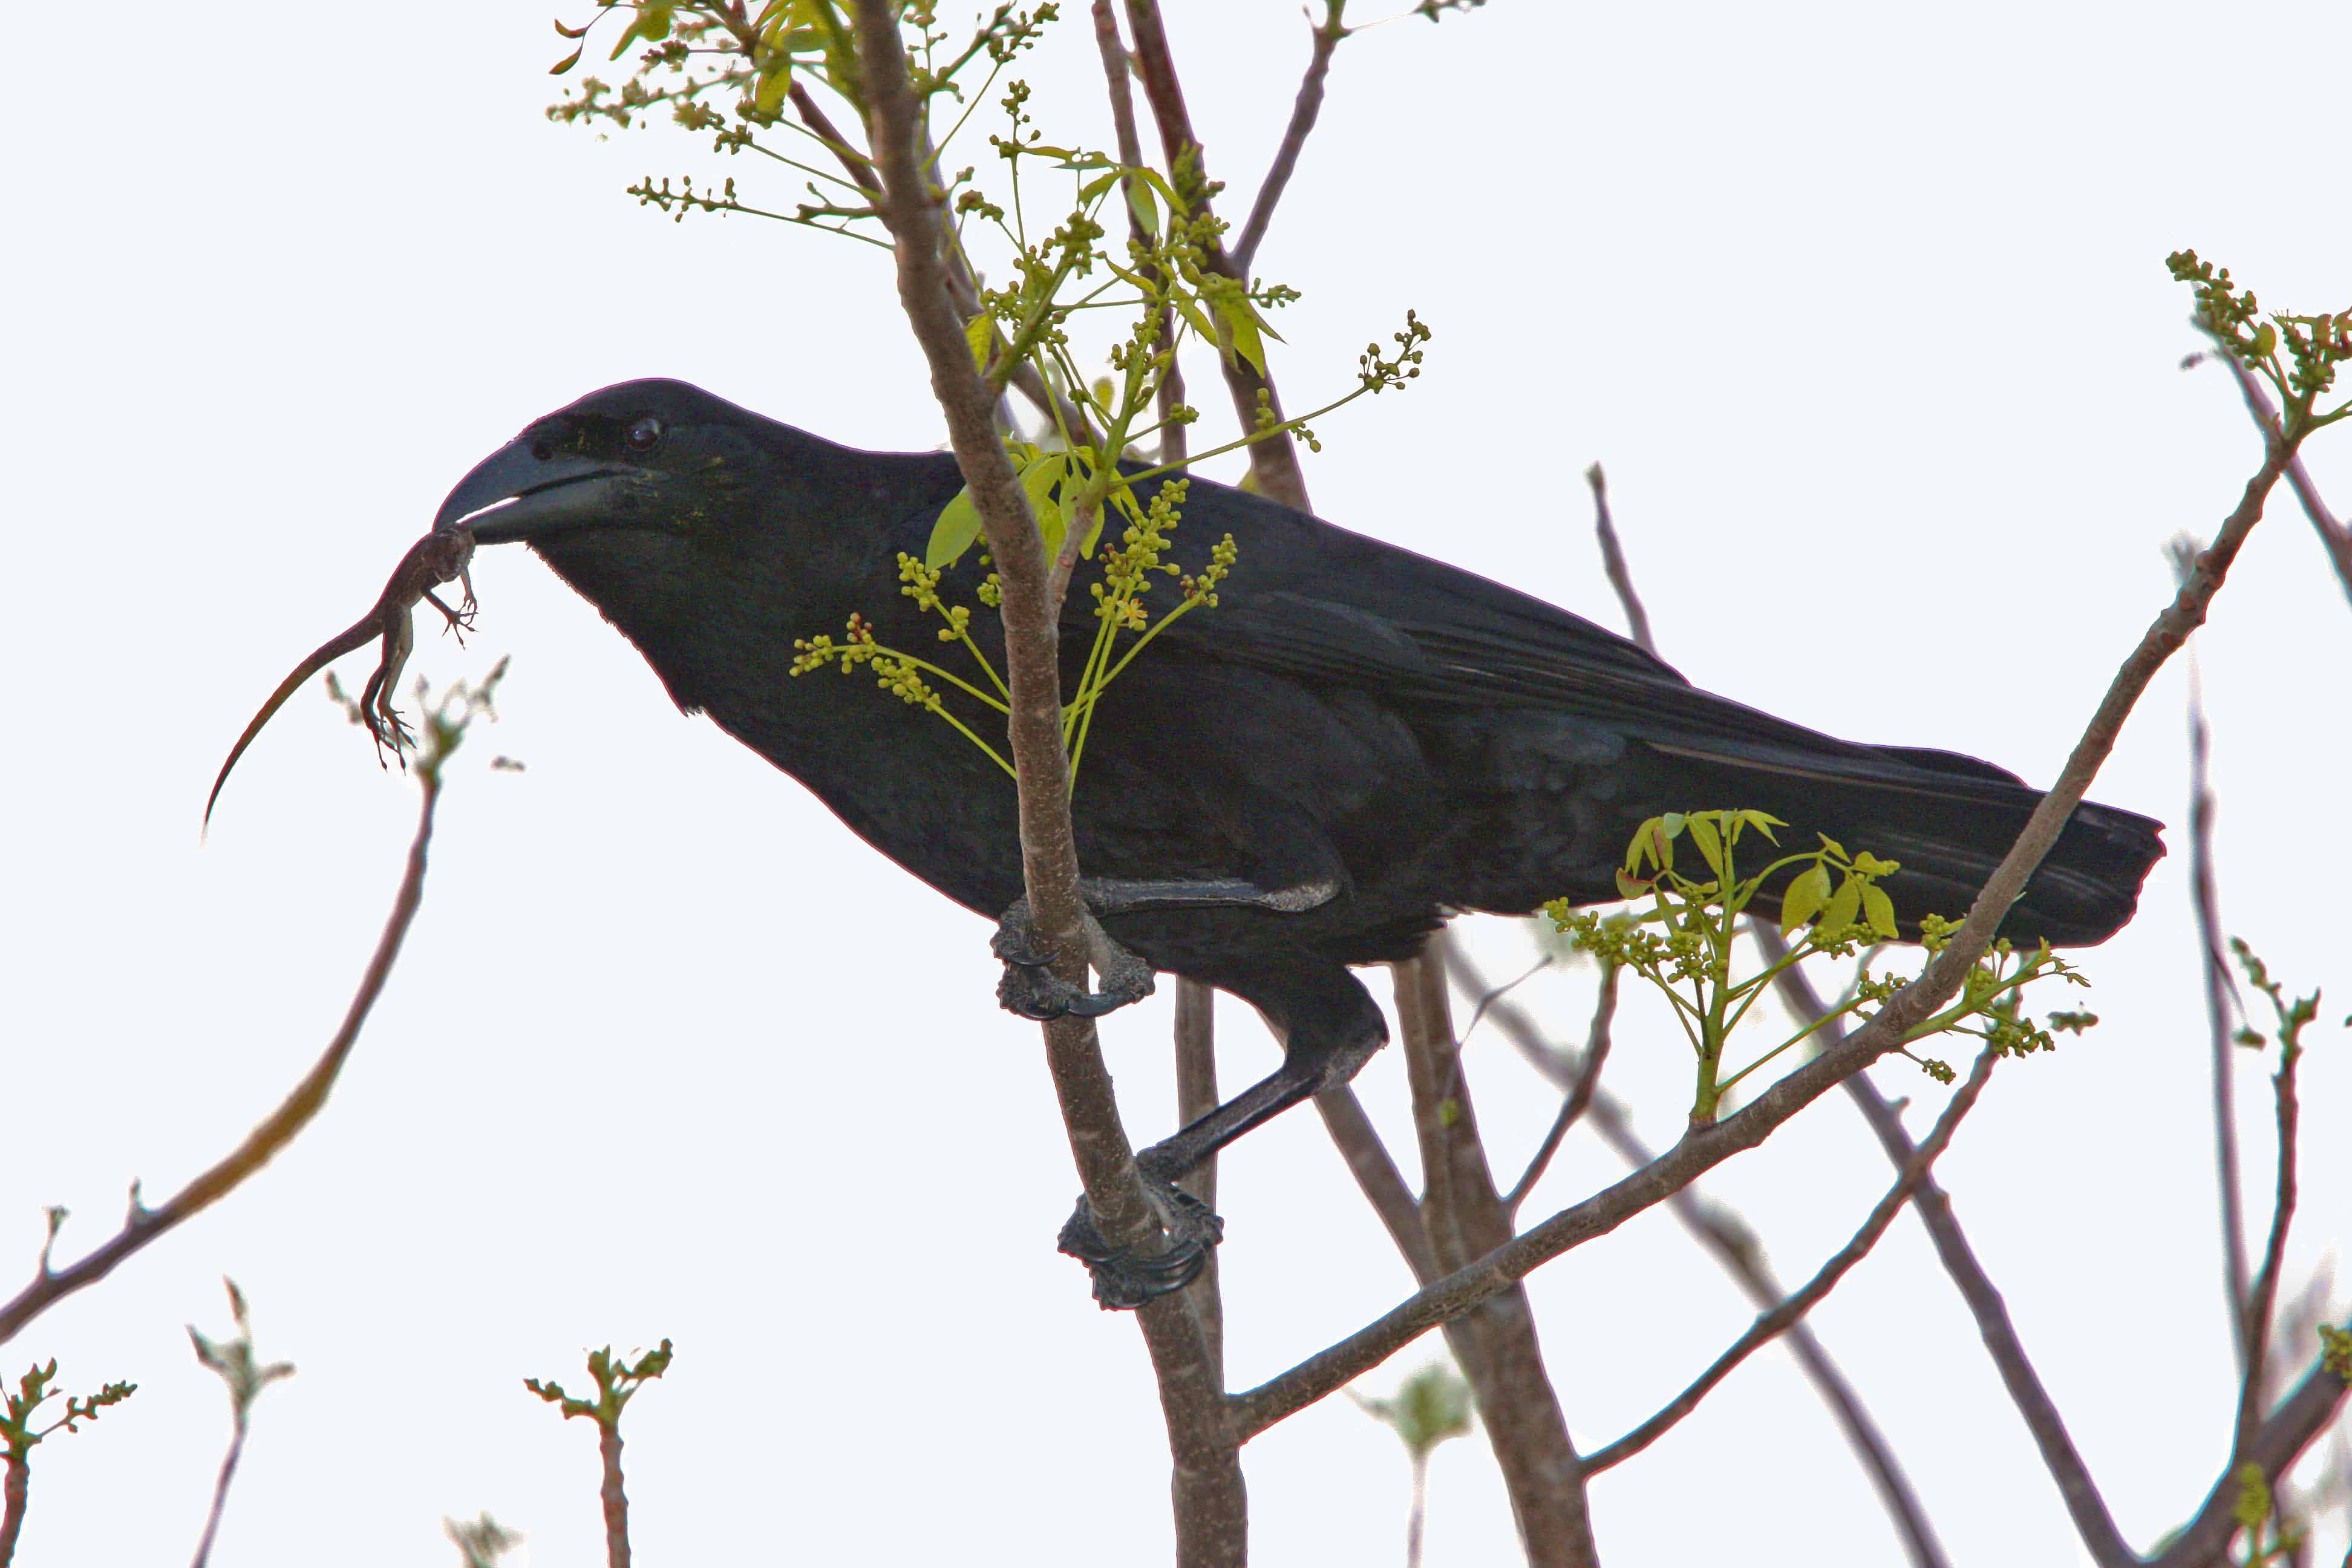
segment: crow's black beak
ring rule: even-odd
[[[571,528],[588,526],[628,526],[646,512],[659,474],[626,463],[550,450],[546,444],[528,437],[513,441],[476,467],[451,491],[434,520],[436,532],[466,521],[480,544],[520,541]]]

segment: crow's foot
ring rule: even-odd
[[[1025,898],[1008,909],[992,940],[992,951],[1005,966],[998,989],[1000,1005],[1020,1016],[1040,1022],[1062,1016],[1097,1017],[1150,994],[1154,988],[1153,972],[1148,964],[1112,941],[1090,914],[1084,919],[1089,960],[1102,982],[1103,989],[1094,993],[1054,976],[1047,966],[1052,960],[1038,940]]]
[[[1134,1310],[1157,1298],[1182,1289],[1199,1275],[1222,1237],[1223,1220],[1204,1205],[1167,1179],[1139,1168],[1145,1190],[1167,1234],[1165,1250],[1150,1257],[1114,1247],[1100,1234],[1088,1203],[1083,1195],[1058,1237],[1058,1250],[1084,1261],[1092,1278],[1094,1298],[1104,1310]]]

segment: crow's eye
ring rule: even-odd
[[[659,419],[652,416],[644,416],[634,422],[627,429],[625,438],[628,449],[640,453],[649,452],[658,445],[665,428]]]

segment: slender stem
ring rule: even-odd
[[[11,1448],[5,1456],[5,1476],[0,1476],[0,1568],[10,1568],[21,1531],[28,1505],[29,1478],[29,1455]]]
[[[2289,1231],[2297,1203],[2297,1137],[2299,1116],[2295,1073],[2302,1050],[2289,1037],[2282,1040],[2282,1061],[2273,1078],[2276,1121],[2276,1174],[2273,1215],[2262,1266],[2255,1277],[2246,1310],[2246,1342],[2233,1452],[2241,1455],[2252,1443],[2258,1427],[2264,1386],[2271,1326]]]
[[[1311,56],[1296,96],[1292,116],[1233,250],[1234,266],[1246,276],[1320,111],[1331,57],[1349,30],[1341,25],[1346,0],[1327,0],[1324,24],[1312,29]]]
[[[1180,976],[1175,988],[1174,1027],[1179,1126],[1188,1125],[1220,1104],[1215,1053],[1213,989],[1202,982]],[[1217,1388],[1223,1387],[1223,1317],[1216,1252],[1213,1248],[1206,1263],[1188,1291],[1200,1324]],[[1217,1162],[1213,1153],[1189,1172],[1180,1184],[1210,1209],[1216,1207]]]
[[[236,1407],[235,1413],[232,1439],[218,1472],[210,1509],[192,1563],[192,1568],[206,1568],[225,1508],[226,1500],[247,1440],[248,1423],[244,1408]],[[0,1564],[6,1561],[5,1552],[0,1552]]]
[[[624,1443],[616,1419],[609,1423],[599,1422],[599,1449],[602,1471],[600,1499],[604,1528],[608,1568],[630,1568],[631,1555],[622,1460]]]
[[[2230,977],[2223,948],[2212,847],[2214,803],[2210,783],[2210,739],[2198,667],[2192,658],[2189,668],[2189,735],[2191,798],[2189,814],[2192,898],[2200,942],[2211,1061],[2212,1107],[2224,1272],[2233,1352],[2242,1375],[2248,1338],[2248,1277],[2234,1084],[2235,1056]]]
[[[2294,1391],[2273,1411],[2253,1437],[2221,1471],[2194,1518],[2160,1552],[2147,1561],[2147,1568],[2209,1568],[2224,1561],[2223,1554],[2236,1529],[2234,1510],[2242,1489],[2237,1471],[2244,1464],[2255,1464],[2273,1487],[2294,1464],[2305,1449],[2334,1422],[2348,1393],[2347,1382],[2315,1359]]]
[[[1923,1181],[1980,1094],[1999,1057],[1990,1047],[1981,1052],[1969,1077],[1955,1094],[1927,1141],[1918,1147],[1857,1233],[1808,1283],[1763,1315],[1696,1380],[1662,1409],[1622,1438],[1587,1458],[1588,1473],[1602,1471],[1640,1453],[1695,1410],[1706,1394],[1754,1352],[1779,1336],[1826,1296],[1850,1269],[1870,1252]]]
[[[1626,617],[1631,638],[1646,652],[1655,655],[1657,651],[1644,606],[1636,591],[1614,526],[1607,499],[1605,473],[1598,461],[1586,469],[1586,477],[1595,502],[1595,528],[1605,572]]]
[[[2316,489],[2299,457],[2291,459],[2286,469],[2286,479],[2320,539],[2348,600],[2352,600],[2352,530],[2333,517]],[[2249,411],[2267,440],[2273,440],[2279,426],[2279,413],[2251,372],[2235,356],[2225,352],[2218,355],[2235,376]]]
[[[5,1342],[58,1300],[98,1282],[131,1256],[234,1191],[291,1142],[319,1114],[388,978],[421,900],[441,778],[437,766],[417,768],[422,795],[418,823],[392,910],[340,1027],[308,1073],[277,1109],[233,1151],[159,1206],[149,1208],[139,1200],[136,1188],[121,1230],[98,1248],[63,1269],[51,1269],[45,1254],[35,1279],[0,1310],[0,1342]]]
[[[1590,1108],[1613,1039],[1612,1025],[1618,999],[1619,966],[1603,963],[1594,1016],[1588,1035],[1582,1068],[1553,1122],[1519,1180],[1502,1201],[1505,1210],[1514,1220],[1524,1201],[1548,1168],[1566,1135]]]
[[[1412,1488],[1406,1535],[1406,1568],[1421,1568],[1423,1551],[1428,1454],[1417,1451],[1412,1456]]]

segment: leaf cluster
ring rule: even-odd
[[[1392,1396],[1383,1399],[1350,1394],[1365,1413],[1395,1431],[1415,1464],[1423,1461],[1443,1442],[1472,1431],[1473,1393],[1470,1385],[1452,1365],[1440,1360],[1410,1375]]]
[[[53,1357],[45,1364],[37,1364],[20,1378],[16,1390],[5,1395],[5,1410],[0,1412],[0,1439],[11,1462],[21,1463],[34,1447],[58,1431],[78,1432],[81,1422],[94,1422],[101,1412],[130,1398],[139,1385],[129,1382],[109,1383],[92,1394],[67,1396],[62,1412],[46,1425],[38,1425],[38,1411],[56,1396],[57,1361]]]
[[[237,1333],[226,1342],[215,1342],[191,1325],[186,1326],[198,1362],[220,1376],[226,1384],[237,1425],[242,1427],[251,1406],[260,1392],[273,1383],[293,1375],[296,1369],[290,1362],[259,1363],[255,1354],[246,1299],[233,1279],[225,1279]]]
[[[2352,398],[2323,412],[2316,405],[2334,386],[2338,369],[2352,360],[2352,310],[2311,315],[2261,311],[2255,294],[2234,284],[2228,269],[2200,259],[2194,250],[2182,250],[2167,257],[2167,267],[2175,279],[2192,286],[2199,325],[2228,353],[2272,384],[2283,405],[2281,437],[2291,448],[2312,432],[2352,415]]]
[[[1614,913],[1578,908],[1564,898],[1546,904],[1545,910],[1575,948],[1638,974],[1668,999],[1697,1059],[1698,1082],[1691,1115],[1696,1125],[1714,1121],[1724,1091],[1840,1018],[1865,1019],[1911,981],[1894,973],[1874,977],[1865,962],[1841,1004],[1733,1070],[1726,1070],[1727,1044],[1782,972],[1812,957],[1845,959],[1901,936],[1893,902],[1879,883],[1901,866],[1822,836],[1816,849],[1778,855],[1751,874],[1739,868],[1739,845],[1751,831],[1778,848],[1774,828],[1787,824],[1759,810],[1710,810],[1664,814],[1641,824],[1616,874],[1618,889],[1635,908]],[[1973,968],[1954,1003],[1906,1035],[1906,1046],[1944,1032],[1974,1037],[2004,1056],[2053,1048],[2053,1030],[2079,1032],[2097,1022],[2088,1012],[2053,1013],[2045,1027],[2034,1027],[2020,1009],[2022,988],[2047,976],[2088,984],[2074,968],[2043,946],[2022,955],[2003,940]],[[1743,917],[1776,898],[1786,954],[1744,975],[1735,972],[1735,946]],[[1929,914],[1920,921],[1920,942],[1930,952],[1940,950],[1958,923]],[[1948,1062],[1914,1057],[1931,1077],[1948,1084],[1954,1076]]]
[[[642,1352],[634,1363],[614,1354],[610,1346],[587,1352],[587,1366],[597,1394],[593,1400],[573,1397],[557,1383],[530,1378],[524,1379],[526,1388],[546,1402],[559,1405],[564,1418],[586,1417],[604,1432],[616,1432],[623,1409],[644,1384],[663,1376],[674,1358],[672,1342],[665,1338],[656,1349]]]

